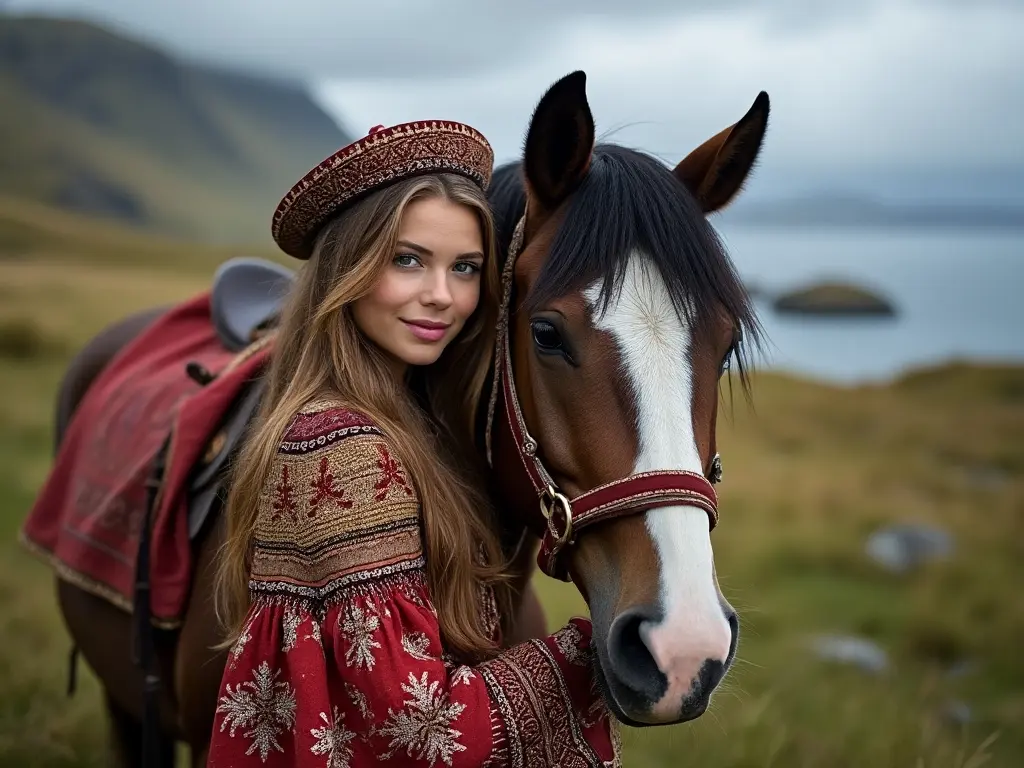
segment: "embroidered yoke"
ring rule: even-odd
[[[426,581],[419,500],[409,477],[380,430],[364,417],[329,403],[308,406],[289,426],[260,501],[250,581],[252,604],[241,636],[231,651],[223,679],[208,762],[217,768],[240,766],[355,768],[366,766],[609,766],[618,763],[618,734],[594,685],[590,656],[590,621],[576,618],[555,635],[521,644],[476,667],[455,664],[441,645],[438,623]],[[493,602],[481,601],[485,617],[497,631]]]

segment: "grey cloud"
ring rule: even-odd
[[[614,18],[630,24],[648,24],[658,17],[678,13],[678,3],[668,0],[642,0],[625,4],[608,0],[568,0],[556,3],[529,0],[481,4],[478,0],[450,0],[443,2],[380,0],[368,4],[342,3],[325,0],[293,0],[289,3],[236,0],[149,0],[15,0],[11,8],[83,15],[160,43],[175,52],[271,74],[308,78],[388,78],[462,76],[502,67],[557,46],[564,31],[575,20]]]
[[[861,3],[801,0],[696,0],[681,5],[675,0],[530,0],[483,2],[479,0],[382,0],[361,4],[306,0],[284,3],[250,0],[14,0],[9,9],[68,9],[117,23],[123,30],[155,40],[170,50],[214,62],[309,82],[343,124],[358,132],[374,124],[437,116],[468,121],[490,137],[501,160],[517,155],[531,109],[550,82],[573,69],[584,68],[599,132],[672,161],[741,115],[761,88],[770,92],[774,110],[762,164],[750,193],[781,191],[815,177],[844,187],[860,178],[869,190],[895,175],[926,177],[928,169],[1024,169],[1024,146],[1020,141],[1024,104],[1013,96],[1024,91],[1024,53],[1015,30],[1024,27],[1024,1],[981,0],[968,6],[948,0],[867,0]]]
[[[853,3],[830,0],[774,0],[769,4],[745,0],[646,0],[526,0],[485,2],[478,0],[377,0],[369,4],[326,0],[292,0],[288,3],[252,0],[13,0],[8,6],[15,10],[76,14],[102,21],[122,30],[161,43],[172,51],[208,61],[290,78],[356,78],[403,79],[409,77],[465,77],[511,66],[537,56],[549,55],[567,47],[566,36],[590,23],[613,24],[622,34],[669,19],[741,13],[759,20],[767,33],[801,34],[871,11],[881,0]],[[926,0],[900,0],[914,5]]]
[[[760,89],[772,96],[773,114],[762,162],[749,194],[782,193],[809,186],[855,187],[880,193],[898,176],[913,177],[918,190],[939,186],[935,168],[948,170],[947,179],[973,179],[969,185],[942,181],[946,194],[976,196],[987,188],[973,169],[1017,169],[1016,188],[1024,190],[1019,172],[1024,166],[1024,147],[1018,138],[1024,105],[1010,95],[1024,91],[1024,50],[1017,46],[1013,22],[1021,17],[992,6],[980,15],[948,9],[924,14],[907,7],[801,38],[767,36],[749,19],[666,20],[625,36],[613,25],[598,25],[578,49],[517,64],[481,77],[447,81],[339,81],[323,87],[324,98],[358,130],[373,124],[441,115],[473,123],[492,139],[500,160],[517,156],[532,107],[552,80],[577,66],[588,72],[588,91],[600,134],[611,132],[613,140],[653,152],[669,163],[742,115]],[[1012,173],[1007,173],[1000,189],[1013,189]]]

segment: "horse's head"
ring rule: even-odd
[[[494,462],[505,497],[534,516],[529,524],[559,550],[557,558],[541,559],[546,572],[573,579],[590,606],[600,682],[615,716],[632,725],[668,724],[699,717],[734,658],[738,633],[737,615],[718,590],[710,537],[717,510],[713,490],[703,478],[717,479],[716,428],[720,378],[740,352],[741,339],[755,338],[758,326],[749,299],[705,215],[726,205],[738,191],[758,156],[768,117],[768,96],[762,92],[742,120],[696,148],[673,171],[649,156],[618,146],[594,145],[594,124],[585,94],[585,75],[579,71],[558,81],[539,102],[529,128],[521,172],[525,185],[525,213],[506,272],[509,287],[508,359],[512,368],[511,386],[498,387],[492,442]],[[570,533],[565,502],[581,507]],[[531,485],[522,471],[537,461]]]

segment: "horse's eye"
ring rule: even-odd
[[[720,378],[730,372],[732,367],[734,358],[738,359],[740,352],[740,335],[738,331],[736,337],[726,354],[722,362],[719,374]]]
[[[559,332],[553,324],[545,320],[536,320],[531,325],[533,338],[536,345],[542,352],[552,352],[561,350],[562,344],[562,340]]]

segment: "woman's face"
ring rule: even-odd
[[[470,208],[441,198],[422,198],[408,205],[402,218],[396,249],[373,291],[353,304],[354,319],[360,330],[392,358],[399,372],[409,365],[428,365],[436,361],[450,342],[456,337],[476,308],[480,297],[484,246],[478,218]]]

